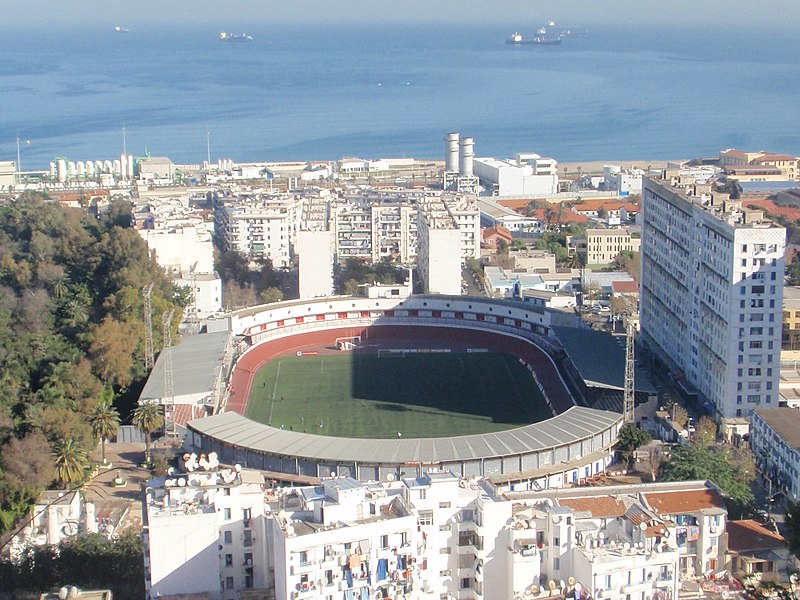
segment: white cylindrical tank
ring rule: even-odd
[[[113,166],[111,161],[106,159],[103,163],[103,172],[108,173],[112,173]]]
[[[459,166],[459,132],[452,132],[445,135],[445,171],[457,171]]]
[[[85,167],[87,175],[94,175],[95,171],[95,163],[92,161],[87,161],[85,165]]]
[[[98,160],[96,161],[95,162],[95,172],[99,174],[100,173],[104,172],[104,165],[103,161],[99,160]]]
[[[55,162],[51,161],[49,164],[49,174],[51,179],[55,179],[57,175],[57,167]]]
[[[76,170],[76,174],[81,177],[83,177],[84,176],[86,171],[85,167],[85,163],[82,161],[77,161],[75,164]]]
[[[87,531],[91,533],[97,533],[98,531],[97,522],[95,514],[95,505],[88,501],[85,505],[85,512],[84,516],[85,520],[84,524]]]
[[[119,159],[114,159],[113,164],[111,172],[117,174],[121,174],[121,163]]]
[[[47,512],[47,543],[53,545],[58,544],[61,540],[59,530],[60,530],[59,513],[58,509],[53,506],[49,506]]]
[[[67,165],[68,167],[68,173],[70,177],[71,177],[75,176],[76,172],[76,165],[74,161],[69,161]]]
[[[460,140],[459,171],[460,176],[465,177],[473,177],[473,172],[474,146],[474,141],[472,137],[465,137]]]
[[[64,159],[58,159],[56,163],[57,176],[57,180],[61,183],[66,182],[67,178],[67,161]]]

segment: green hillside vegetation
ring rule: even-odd
[[[39,194],[26,192],[15,201],[0,207],[0,533],[7,531],[43,488],[55,481],[57,459],[84,462],[97,445],[91,425],[94,408],[101,402],[140,383],[145,378],[142,287],[152,283],[153,323],[160,325],[162,312],[174,309],[175,328],[188,298],[180,292],[148,253],[146,245],[130,224],[130,204],[116,199],[106,215],[98,219],[79,209],[67,209]],[[161,326],[154,326],[155,348],[160,349]]]

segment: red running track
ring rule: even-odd
[[[288,337],[263,342],[246,352],[237,362],[230,380],[231,390],[226,410],[245,415],[253,378],[260,367],[274,358],[287,353],[312,346],[333,345],[338,337],[361,335],[363,344],[370,345],[376,341],[387,347],[385,343],[395,340],[413,340],[417,343],[427,341],[445,341],[453,346],[474,347],[509,353],[523,360],[533,368],[555,413],[560,414],[575,405],[555,365],[547,354],[532,343],[498,333],[461,328],[395,325],[383,326],[351,327],[301,333]]]

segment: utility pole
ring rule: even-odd
[[[634,361],[634,327],[629,321],[626,325],[626,357],[625,366],[624,389],[623,421],[626,423],[635,423],[635,394]]]
[[[143,288],[144,306],[145,345],[145,358],[144,356],[145,367],[148,372],[152,371],[154,363],[154,347],[152,323],[152,310],[151,295],[153,284],[151,283]]]
[[[172,310],[163,312],[163,339],[164,343],[162,351],[164,358],[164,396],[161,400],[165,407],[169,406],[169,418],[165,420],[165,426],[167,435],[176,435],[173,371],[171,349],[171,322],[173,314]]]

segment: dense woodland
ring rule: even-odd
[[[0,208],[0,532],[8,531],[42,489],[54,483],[65,485],[80,477],[98,441],[92,418],[99,405],[121,397],[144,380],[144,334],[143,287],[152,283],[152,315],[156,351],[161,347],[162,313],[174,310],[174,328],[180,322],[187,297],[180,292],[148,253],[147,246],[131,225],[129,202],[119,200],[112,203],[110,210],[98,219],[80,209],[63,208],[40,194],[28,193]],[[121,410],[123,423],[130,415]]]

